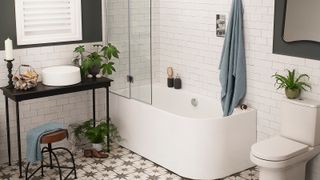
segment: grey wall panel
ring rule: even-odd
[[[320,43],[308,41],[300,41],[296,42],[288,43],[283,40],[283,34],[284,24],[285,14],[286,0],[275,0],[275,4],[274,25],[274,30],[273,49],[273,53],[278,54],[293,56],[313,59],[320,60]],[[320,23],[320,22],[313,22],[316,23]]]
[[[57,43],[42,44],[23,46],[17,46],[16,41],[16,28],[15,19],[14,0],[0,0],[0,50],[4,50],[4,40],[9,36],[14,42],[14,48],[24,48],[33,47],[46,46],[62,44],[80,43],[93,42],[97,42],[102,41],[102,10],[101,0],[82,0],[82,17],[83,39],[82,41]]]

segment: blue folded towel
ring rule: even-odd
[[[27,158],[28,162],[32,162],[31,163],[42,160],[41,149],[40,142],[41,136],[50,132],[53,132],[57,130],[65,128],[64,127],[64,125],[59,123],[47,123],[32,129],[28,131],[27,136]]]

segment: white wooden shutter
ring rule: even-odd
[[[18,45],[26,45],[33,44],[50,43],[74,41],[82,40],[82,21],[81,4],[81,0],[15,0],[16,21],[17,37],[17,41]]]

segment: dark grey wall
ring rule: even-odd
[[[291,56],[308,58],[320,60],[320,43],[308,41],[303,41],[288,43],[283,40],[283,34],[284,26],[285,14],[286,0],[275,0],[275,4],[274,25],[274,34],[273,49],[273,53],[278,54],[287,55]],[[312,23],[320,23],[320,22],[309,22]]]
[[[83,41],[70,42],[58,43],[42,44],[23,46],[17,46],[16,41],[16,30],[15,19],[14,0],[0,0],[0,50],[4,50],[4,40],[9,36],[14,42],[14,48],[23,48],[32,47],[45,46],[63,44],[81,43],[90,42],[95,42],[102,41],[102,19],[101,0],[82,0],[82,15],[83,37]]]

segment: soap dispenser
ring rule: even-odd
[[[174,80],[174,88],[177,89],[181,89],[182,87],[182,82],[180,76],[177,74],[176,78]]]
[[[173,88],[174,86],[174,80],[173,75],[174,71],[173,73],[173,68],[172,67],[168,67],[167,70],[167,74],[168,76],[167,81],[167,85],[169,88]]]

